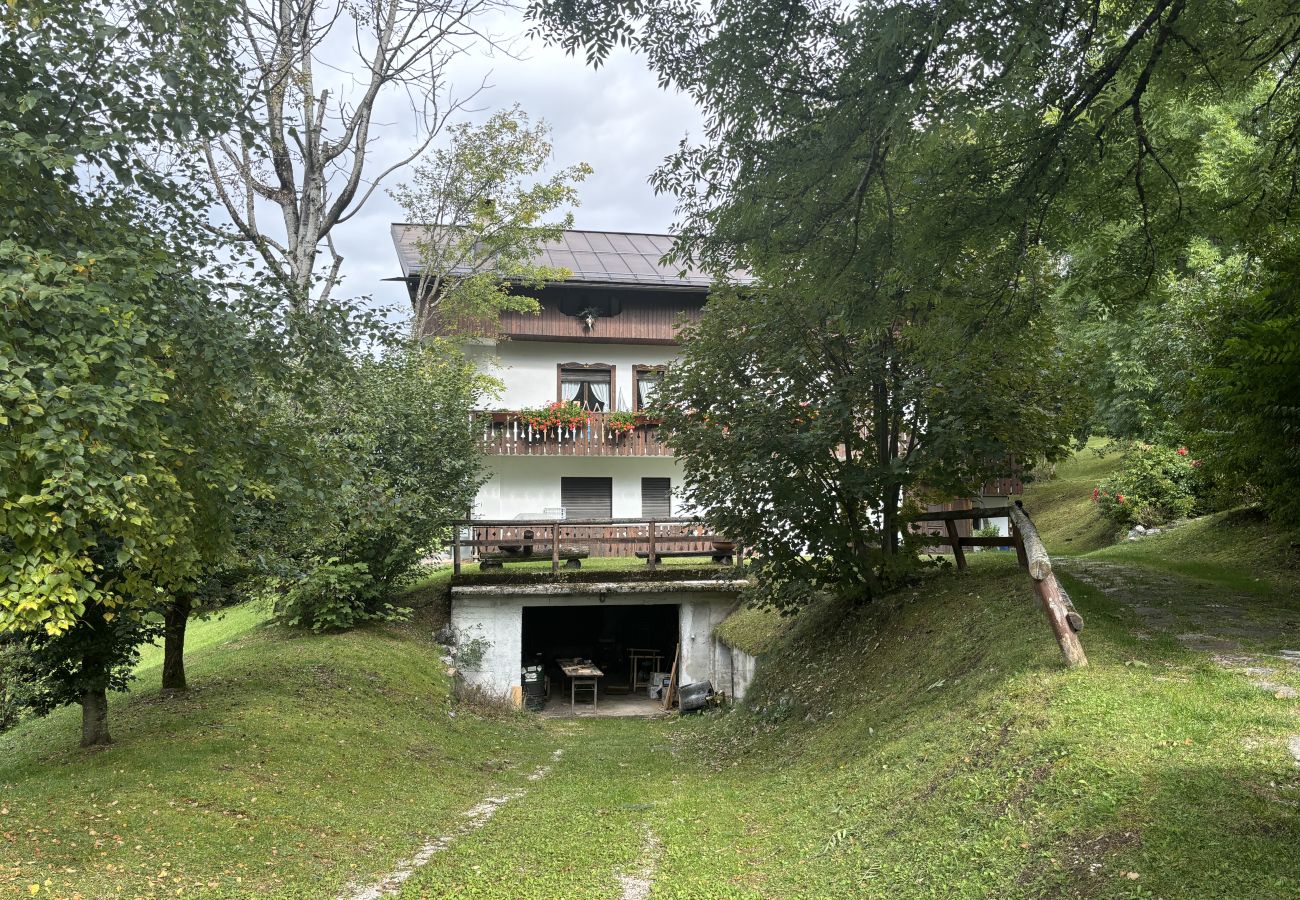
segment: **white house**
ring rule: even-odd
[[[682,273],[659,262],[671,247],[672,237],[664,235],[573,230],[543,251],[539,264],[568,269],[573,275],[536,293],[541,314],[502,313],[496,333],[466,342],[466,350],[505,385],[502,396],[476,419],[491,476],[477,495],[473,519],[510,519],[667,517],[681,512],[675,496],[682,474],[669,449],[659,439],[657,420],[645,415],[664,367],[678,355],[678,325],[699,318],[711,281],[701,272]],[[530,428],[519,413],[566,401],[579,403],[590,415],[580,427]],[[422,228],[396,223],[391,228],[404,278],[414,291],[419,275],[419,257],[413,245]]]

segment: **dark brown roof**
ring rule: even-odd
[[[683,270],[677,265],[664,265],[660,260],[671,250],[674,239],[671,235],[577,230],[566,230],[559,241],[546,243],[536,261],[538,265],[566,268],[572,273],[565,284],[607,284],[707,288],[714,281],[708,274],[696,269]],[[415,242],[427,226],[396,222],[390,228],[405,280],[419,275],[420,265]],[[742,273],[736,273],[733,278],[741,282],[750,280]]]

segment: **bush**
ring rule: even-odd
[[[400,619],[406,614],[389,602],[424,570],[423,560],[450,535],[450,521],[466,515],[482,479],[469,413],[491,383],[450,346],[411,344],[361,362],[352,388],[327,410],[320,454],[326,465],[343,473],[338,484],[320,496],[319,524],[312,528],[285,566],[287,570],[274,586],[277,616],[285,623],[318,630],[345,629],[368,621]]]
[[[1193,457],[1185,447],[1173,448],[1150,444],[1132,443],[1125,448],[1122,468],[1094,489],[1093,498],[1106,518],[1123,527],[1135,525],[1154,526],[1191,515],[1197,509],[1204,479],[1201,462]]]

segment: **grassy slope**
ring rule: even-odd
[[[1107,546],[1114,542],[1118,528],[1101,517],[1091,499],[1092,489],[1119,467],[1120,457],[1115,452],[1102,457],[1099,452],[1107,443],[1106,439],[1093,438],[1083,450],[1057,465],[1053,475],[1028,484],[1023,497],[1025,505],[1050,552],[1054,554],[1082,554]]]
[[[552,739],[567,751],[549,776],[503,808],[488,826],[433,859],[404,890],[403,897],[618,897],[622,876],[653,866],[653,897],[1029,896],[1033,895],[1287,897],[1300,890],[1292,840],[1300,830],[1300,780],[1283,743],[1300,725],[1294,704],[1276,698],[1163,637],[1145,641],[1133,637],[1133,614],[1098,593],[1079,590],[1092,666],[1066,673],[1024,576],[1007,554],[981,554],[968,574],[942,576],[872,607],[827,605],[809,610],[776,641],[750,697],[755,709],[657,722],[582,720],[549,725]]]
[[[0,737],[0,896],[29,895],[27,886],[51,881],[42,896],[89,897],[174,895],[286,897],[327,897],[351,880],[388,870],[430,833],[437,833],[490,790],[518,782],[546,753],[540,727],[517,719],[491,723],[462,711],[452,719],[448,683],[429,637],[431,624],[369,629],[327,637],[297,636],[261,623],[258,610],[241,606],[220,618],[191,625],[190,696],[168,701],[157,694],[157,654],[147,654],[136,690],[113,700],[111,725],[117,744],[103,753],[76,750],[78,711],[69,708]]]

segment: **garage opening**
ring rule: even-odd
[[[679,634],[679,604],[605,605],[525,607],[523,611],[522,636],[523,667],[539,667],[543,681],[532,690],[542,695],[535,704],[549,714],[646,715],[659,709],[655,695],[672,664]],[[525,676],[524,689],[527,700],[531,682]]]

